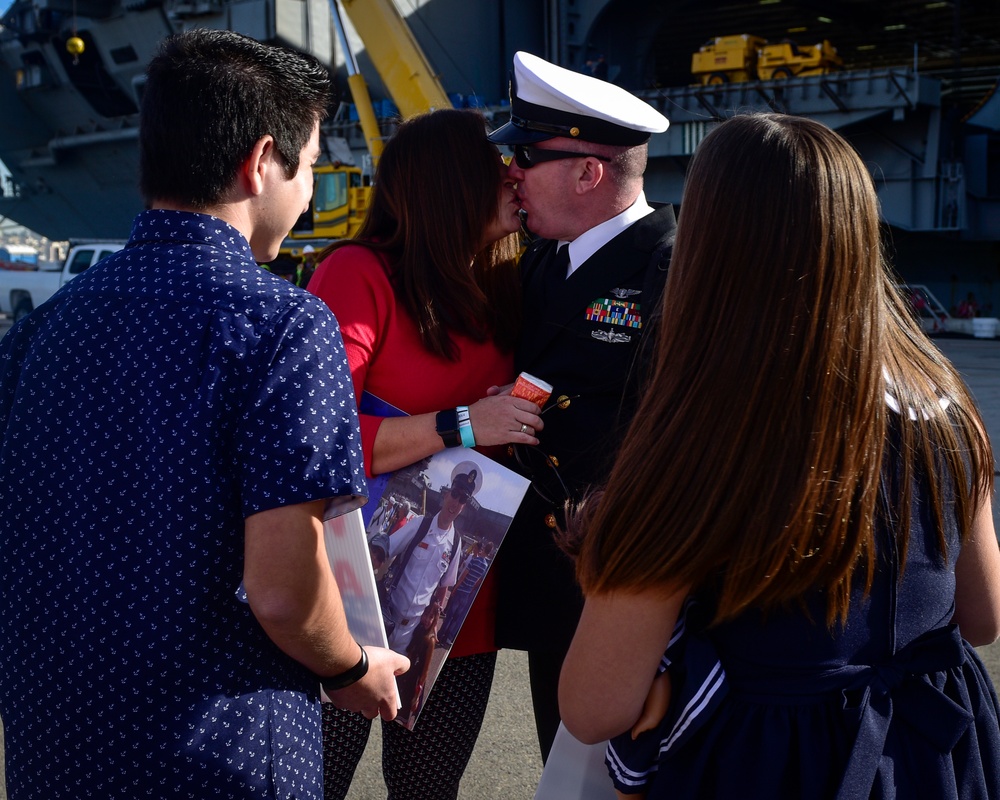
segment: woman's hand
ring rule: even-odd
[[[487,397],[497,396],[502,394],[509,395],[513,389],[514,383],[510,383],[503,386],[494,385],[489,387],[488,388],[486,393]]]
[[[512,397],[508,394],[499,394],[483,398],[469,407],[473,431],[477,445],[489,446],[515,443],[534,445],[539,444],[535,433],[545,425],[539,415],[541,410],[536,404],[523,398]]]
[[[662,721],[668,711],[672,692],[672,686],[669,672],[661,672],[653,681],[646,699],[640,716],[631,729],[631,739],[635,740],[642,733],[655,729]]]
[[[444,449],[443,441],[436,431],[436,412],[410,416],[384,418],[377,430],[372,452],[371,474],[377,475],[407,466]],[[513,397],[508,392],[486,397],[469,406],[473,433],[477,446],[493,446],[514,443],[538,445],[535,433],[544,426],[539,413],[541,409],[529,400]]]

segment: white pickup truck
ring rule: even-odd
[[[125,242],[98,242],[72,245],[65,261],[55,270],[20,270],[0,269],[0,312],[11,315],[16,322],[47,300],[64,284],[107,256],[123,248]]]

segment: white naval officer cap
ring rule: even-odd
[[[462,461],[453,468],[451,475],[451,484],[452,488],[458,488],[467,492],[471,495],[476,495],[482,487],[483,483],[483,476],[481,467],[475,461]]]
[[[560,67],[531,54],[520,51],[514,54],[510,86],[511,120],[489,135],[489,140],[498,144],[528,144],[556,137],[567,137],[595,143],[622,146],[634,146],[646,142],[652,133],[659,133],[668,129],[669,121],[652,106],[625,90],[608,82]]]

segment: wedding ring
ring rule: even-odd
[[[526,433],[528,429],[528,426],[524,423],[522,423],[520,430],[522,434]]]

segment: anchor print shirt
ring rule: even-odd
[[[322,302],[259,267],[240,232],[211,216],[155,209],[138,215],[128,247],[77,277],[0,340],[0,710],[5,728],[7,789],[10,799],[111,797],[320,798],[323,793],[318,681],[270,642],[237,592],[242,580],[244,518],[262,510],[328,498],[332,514],[358,506],[365,491],[355,399],[337,322]]]

